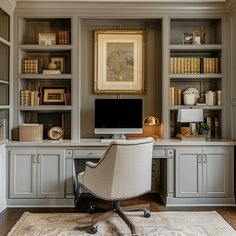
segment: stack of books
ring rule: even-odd
[[[62,45],[66,45],[70,44],[70,32],[68,31],[61,31],[57,32],[57,44]]]
[[[38,67],[39,69],[39,60],[37,59],[23,59],[23,65],[22,72],[25,74],[38,74],[39,71]]]
[[[64,99],[65,105],[71,105],[71,94],[69,92],[65,92],[64,95]]]
[[[220,73],[220,59],[218,58],[210,58],[206,57],[202,58],[198,57],[171,57],[170,60],[170,73],[173,74],[213,74]]]
[[[169,93],[169,105],[172,106],[177,105],[181,105],[182,103],[182,89],[175,87],[170,87],[169,90],[170,90]]]
[[[219,138],[221,137],[220,132],[220,122],[218,117],[216,116],[208,116],[204,118],[205,122],[208,125],[209,129],[207,137],[210,138]]]
[[[22,90],[20,92],[20,105],[23,106],[39,106],[40,104],[40,98],[39,93],[38,91]]]

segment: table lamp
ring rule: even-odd
[[[178,112],[178,116],[177,121],[181,123],[190,123],[190,128],[188,127],[181,127],[181,134],[187,136],[191,135],[196,135],[196,122],[203,122],[203,109],[179,109]]]
[[[159,119],[158,121],[157,117],[150,115],[148,117],[147,115],[144,119],[143,123],[146,125],[158,125],[159,123]]]

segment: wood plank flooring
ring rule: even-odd
[[[24,212],[41,213],[47,213],[60,212],[62,213],[85,212],[88,206],[88,202],[96,200],[96,199],[90,196],[82,196],[76,209],[74,208],[8,208],[3,211],[0,215],[0,235],[3,236],[7,235],[7,234]],[[236,229],[236,207],[168,207],[170,208],[165,207],[161,200],[157,194],[146,194],[144,196],[130,200],[124,201],[122,203],[123,206],[127,205],[143,203],[149,203],[152,211],[210,211],[216,211],[221,214],[226,221],[232,226]]]

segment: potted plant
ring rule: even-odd
[[[209,127],[206,123],[200,123],[198,126],[197,130],[199,134],[203,135],[207,135],[210,128]]]

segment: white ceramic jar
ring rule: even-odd
[[[187,94],[187,93],[183,95],[184,101],[184,105],[194,105],[196,101],[196,94]]]

